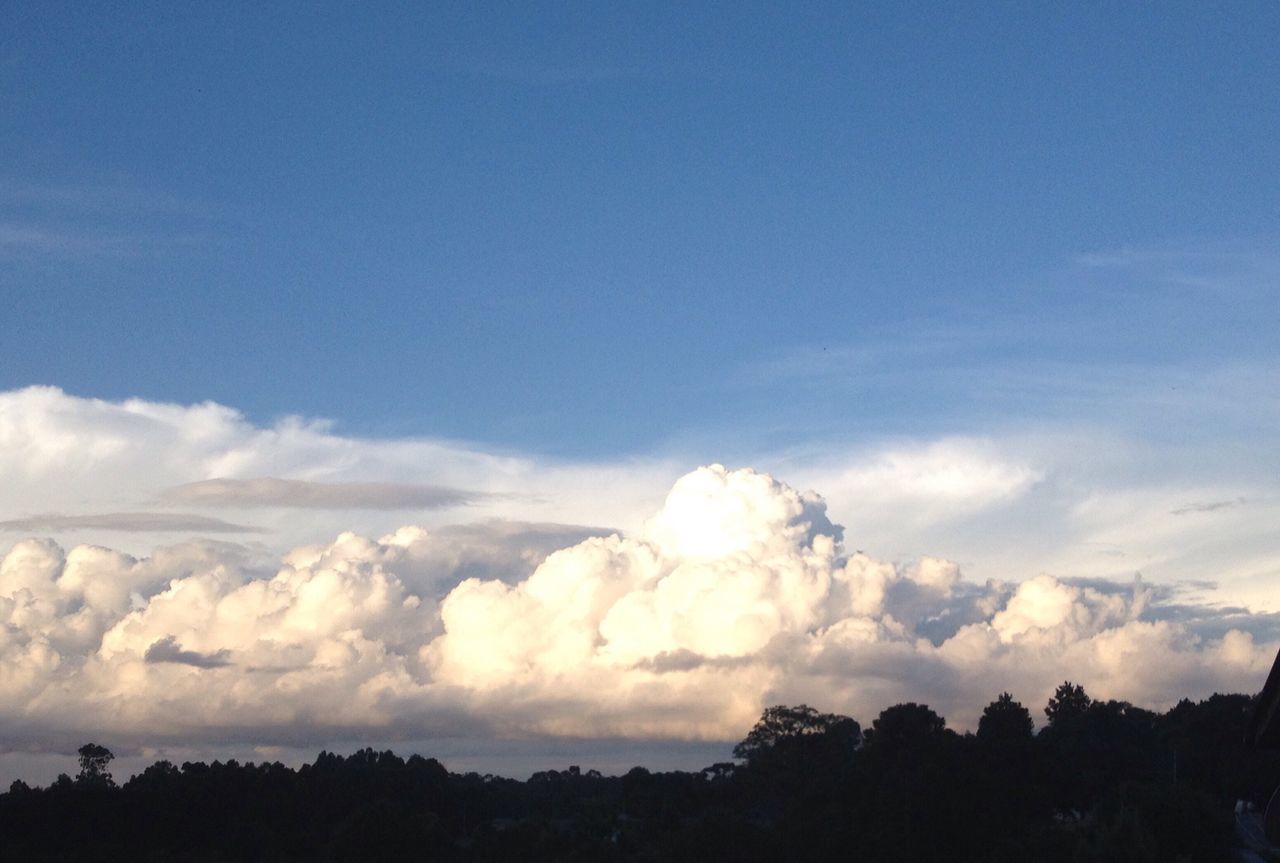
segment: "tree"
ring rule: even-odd
[[[1010,693],[1004,692],[994,701],[987,705],[979,722],[977,733],[979,739],[988,741],[1003,740],[1026,740],[1032,738],[1033,724],[1030,712],[1019,702],[1014,701]]]
[[[806,704],[793,707],[779,705],[767,708],[747,736],[734,747],[733,754],[734,758],[756,763],[795,749],[806,741],[834,743],[850,750],[855,749],[861,742],[862,737],[860,725],[850,717],[834,714],[821,713]]]
[[[1065,680],[1056,690],[1044,709],[1050,728],[1058,727],[1065,723],[1069,724],[1078,720],[1086,714],[1093,702],[1082,686]]]
[[[941,738],[946,734],[945,719],[925,705],[914,703],[901,703],[885,709],[872,723],[872,728],[868,736],[869,745],[884,749],[908,748]]]
[[[115,756],[108,749],[95,743],[87,743],[78,750],[80,769],[76,782],[88,786],[114,787],[115,783],[106,767]]]

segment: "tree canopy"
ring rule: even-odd
[[[777,750],[780,746],[784,747],[790,742],[805,738],[835,734],[840,734],[851,747],[856,747],[861,741],[861,730],[857,722],[849,717],[837,714],[823,713],[805,704],[792,707],[780,705],[767,708],[746,737],[736,745],[733,751],[734,758],[752,762]]]
[[[109,781],[110,750],[96,743],[82,746],[80,778],[63,775],[45,789],[17,782],[0,799],[0,832],[5,860],[304,861],[582,861],[731,860],[749,863],[782,860],[860,860],[1073,863],[1138,860],[1218,863],[1233,859],[1231,809],[1237,798],[1264,805],[1280,779],[1280,754],[1245,748],[1251,696],[1218,695],[1159,714],[1120,701],[1086,702],[1082,688],[1070,683],[1055,694],[1057,721],[1074,715],[1080,723],[1029,736],[1029,711],[1004,692],[989,704],[976,734],[956,734],[927,704],[894,704],[874,719],[864,746],[856,720],[803,705],[769,707],[737,748],[740,760],[690,772],[635,769],[615,778],[584,766],[540,771],[524,782],[498,776],[451,773],[437,760],[366,749],[345,756],[326,751],[296,770],[277,763],[155,763],[118,787]]]
[[[76,781],[83,785],[94,786],[114,786],[113,778],[107,768],[114,755],[109,749],[95,743],[89,743],[79,747],[78,756],[80,770]]]
[[[1014,699],[1010,693],[1004,692],[985,707],[975,735],[980,739],[988,741],[1006,740],[1030,740],[1033,734],[1033,723],[1030,711]]]
[[[1093,702],[1091,698],[1087,695],[1083,687],[1070,681],[1066,681],[1057,687],[1054,694],[1049,700],[1044,709],[1050,727],[1058,726],[1065,722],[1070,722],[1084,716]]]

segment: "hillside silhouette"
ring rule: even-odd
[[[1185,699],[1163,715],[1118,701],[1093,701],[1081,687],[1066,682],[1044,708],[1045,724],[1035,734],[1030,711],[1005,692],[989,703],[974,734],[956,734],[928,705],[893,705],[867,724],[805,705],[770,707],[734,750],[735,760],[692,772],[652,772],[640,766],[619,777],[573,767],[536,773],[525,782],[491,775],[451,773],[434,758],[365,749],[345,757],[326,752],[297,770],[278,763],[156,763],[121,785],[113,781],[109,749],[98,741],[81,747],[79,774],[61,776],[46,789],[15,782],[0,798],[0,847],[6,860],[101,861],[710,861],[843,860],[900,861],[1224,861],[1236,859],[1231,810],[1237,799],[1263,806],[1280,780],[1280,754],[1249,749],[1245,742],[1255,698],[1245,695],[1215,695],[1197,704]]]

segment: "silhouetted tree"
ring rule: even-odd
[[[1033,722],[1029,711],[1021,703],[1014,701],[1010,693],[1004,692],[994,701],[987,705],[980,719],[976,735],[980,739],[985,741],[1008,740],[1029,740],[1033,733]]]
[[[925,705],[910,702],[895,705],[885,709],[873,722],[868,738],[868,744],[880,748],[890,748],[911,747],[939,739],[946,734],[945,719]]]
[[[780,748],[787,748],[787,743],[807,738],[837,734],[850,748],[856,748],[861,741],[861,729],[857,722],[849,717],[836,714],[821,713],[807,704],[793,707],[779,705],[767,708],[747,736],[734,747],[733,756],[751,763],[775,753]]]
[[[114,782],[106,766],[115,757],[106,747],[93,743],[87,743],[78,750],[80,769],[76,782],[89,786],[114,787]]]
[[[616,778],[582,767],[538,772],[525,782],[489,775],[449,773],[437,760],[367,749],[345,756],[325,752],[297,771],[280,764],[158,762],[111,793],[86,793],[86,784],[109,781],[110,752],[94,743],[83,748],[80,780],[62,775],[46,790],[16,782],[0,798],[0,856],[28,863],[126,859],[199,861],[436,860],[452,863],[696,860],[845,860],[1085,863],[1182,860],[1198,863],[1233,859],[1230,807],[1238,796],[1261,803],[1280,780],[1280,755],[1248,751],[1243,742],[1251,696],[1221,694],[1199,703],[1184,701],[1163,717],[1121,701],[1094,702],[1069,682],[1053,698],[1055,727],[1030,737],[1029,713],[1005,692],[987,707],[976,737],[956,734],[925,704],[894,704],[871,724],[864,747],[856,721],[805,706],[769,708],[737,750],[740,761],[693,772],[635,770]]]
[[[1059,685],[1044,709],[1050,727],[1060,726],[1064,722],[1069,723],[1083,716],[1087,711],[1093,702],[1082,686],[1066,681]]]

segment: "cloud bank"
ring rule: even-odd
[[[0,393],[0,516],[10,532],[50,535],[64,545],[101,543],[139,557],[178,538],[228,535],[229,525],[261,531],[253,540],[277,555],[348,531],[376,538],[399,524],[412,523],[461,543],[457,520],[470,520],[487,539],[469,541],[473,551],[491,542],[502,552],[519,540],[498,524],[560,525],[571,534],[552,544],[546,530],[532,545],[543,555],[601,530],[637,536],[674,481],[694,464],[727,458],[785,477],[797,487],[820,489],[838,519],[852,526],[850,549],[867,548],[892,561],[941,553],[962,564],[969,579],[1019,581],[1036,574],[1130,580],[1137,571],[1154,584],[1212,580],[1206,599],[1280,612],[1280,547],[1274,529],[1280,508],[1272,451],[1228,438],[1170,448],[1093,425],[990,429],[985,434],[862,439],[843,434],[836,444],[812,439],[803,413],[795,418],[793,439],[766,451],[684,442],[677,453],[585,461],[486,451],[482,446],[427,438],[373,438],[343,434],[327,421],[293,417],[259,425],[226,405],[84,399],[47,386]],[[526,577],[505,557],[491,562],[508,577]],[[484,576],[489,570],[472,554],[470,568],[457,576]],[[451,543],[439,542],[434,555],[454,554]],[[1202,387],[1220,393],[1227,384],[1213,379]]]
[[[477,534],[408,526],[374,539],[346,532],[329,543],[296,547],[271,564],[250,548],[205,540],[164,547],[143,558],[94,546],[63,547],[46,539],[15,543],[0,563],[0,738],[16,749],[63,746],[89,735],[151,746],[161,742],[317,745],[338,735],[384,740],[435,737],[732,740],[742,736],[767,704],[809,702],[866,719],[898,700],[925,701],[961,728],[972,727],[986,702],[1007,688],[1025,703],[1041,704],[1064,677],[1084,684],[1091,694],[1162,708],[1180,697],[1258,689],[1278,646],[1274,620],[1195,604],[1172,587],[1036,576],[1016,584],[968,581],[954,562],[928,557],[895,564],[849,550],[822,497],[795,489],[764,473],[710,465],[679,478],[661,507],[630,534],[587,535],[558,525],[508,527],[491,560],[478,553]]]

